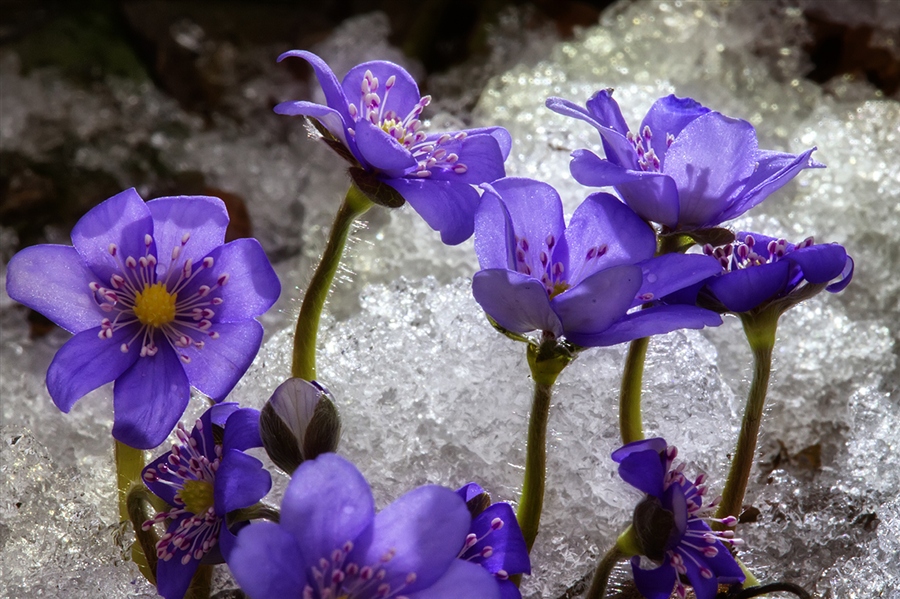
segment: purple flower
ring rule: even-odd
[[[852,280],[854,261],[839,244],[815,244],[811,237],[796,245],[791,244],[783,239],[776,239],[753,233],[739,232],[734,243],[718,248],[704,246],[704,253],[719,260],[721,267],[721,273],[707,282],[701,294],[701,303],[707,304],[712,300],[712,306],[724,311],[743,313],[773,302],[784,303],[784,309],[824,289],[833,293],[843,290]]]
[[[450,489],[431,485],[420,487],[404,495],[376,515],[370,487],[359,471],[349,462],[334,454],[323,454],[315,459],[304,461],[294,472],[283,499],[279,524],[260,522],[240,531],[229,561],[233,575],[244,591],[253,599],[331,599],[342,597],[357,599],[456,599],[460,597],[499,599],[497,586],[490,574],[478,565],[456,559],[469,531],[471,517],[464,501]]]
[[[133,188],[102,202],[79,220],[72,232],[73,246],[39,245],[23,249],[8,263],[7,291],[12,298],[41,313],[75,335],[58,351],[47,372],[47,386],[54,403],[65,413],[88,392],[115,380],[113,437],[136,448],[151,448],[160,444],[172,430],[188,403],[191,385],[218,402],[228,394],[255,358],[262,339],[262,326],[254,320],[276,301],[281,286],[258,241],[242,239],[223,245],[228,216],[222,200],[210,197],[169,197],[145,203]]]
[[[446,133],[426,133],[419,117],[430,101],[430,96],[421,97],[416,82],[403,68],[390,62],[376,61],[361,64],[348,71],[341,84],[323,59],[307,51],[290,51],[281,55],[278,60],[293,56],[305,59],[313,68],[326,98],[327,106],[304,101],[283,102],[275,107],[277,114],[302,115],[315,119],[334,137],[332,145],[347,159],[393,189],[408,202],[433,229],[439,231],[445,244],[457,244],[472,236],[474,214],[479,204],[479,193],[471,186],[501,178],[505,175],[503,163],[511,149],[511,138],[505,128],[493,127]]]
[[[184,596],[200,563],[220,563],[234,544],[234,534],[223,524],[227,512],[252,506],[267,494],[271,486],[271,477],[263,468],[260,461],[244,453],[245,449],[261,446],[258,430],[259,411],[251,409],[240,409],[233,402],[214,405],[202,415],[189,435],[180,423],[176,432],[178,440],[171,449],[144,469],[143,478],[148,488],[173,507],[143,524],[144,530],[164,521],[170,521],[167,531],[157,544],[157,591],[166,599],[179,599]],[[213,429],[224,427],[224,433],[219,435]]]
[[[521,594],[517,586],[508,579],[510,575],[531,574],[531,566],[527,546],[512,507],[506,502],[491,503],[490,497],[480,486],[473,482],[457,490],[457,494],[465,500],[473,519],[469,532],[459,553],[459,558],[480,565],[494,576],[499,586],[501,599],[521,599]]]
[[[629,130],[610,89],[596,92],[583,108],[560,98],[549,98],[546,105],[555,112],[583,120],[596,127],[601,136],[606,159],[602,159],[589,150],[575,150],[570,167],[572,175],[581,184],[594,187],[613,186],[629,206],[645,220],[662,224],[670,231],[685,231],[712,227],[741,215],[787,183],[803,169],[823,166],[810,158],[815,147],[798,155],[758,149],[755,129],[750,123],[711,111],[690,98],[681,99],[672,95],[656,100],[636,132]]]
[[[473,277],[473,295],[487,314],[503,328],[518,334],[538,330],[561,336],[580,346],[605,346],[683,328],[699,328],[721,324],[720,317],[711,312],[684,305],[637,307],[705,279],[720,270],[715,261],[705,256],[676,254],[654,257],[657,239],[652,229],[619,200],[605,192],[592,194],[577,208],[567,228],[564,222],[561,201],[555,189],[544,183],[528,179],[506,178],[484,186],[485,191],[476,220],[475,248],[482,270]]]
[[[671,469],[677,451],[660,437],[630,443],[612,453],[612,459],[619,464],[618,473],[627,482],[646,494],[645,499],[635,508],[633,526],[644,557],[633,557],[631,563],[635,583],[642,596],[648,599],[669,599],[674,586],[679,597],[685,598],[686,592],[680,576],[686,576],[698,599],[715,599],[719,584],[741,583],[745,577],[738,564],[724,544],[739,545],[741,540],[733,538],[733,531],[713,532],[705,521],[718,521],[729,527],[736,523],[736,518],[730,516],[721,520],[703,517],[704,513],[716,505],[718,498],[704,508],[702,500],[708,489],[704,485],[705,475],[701,474],[692,482],[682,474],[683,464]]]

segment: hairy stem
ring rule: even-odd
[[[650,338],[646,337],[633,340],[629,345],[620,389],[619,404],[619,418],[620,432],[623,444],[625,444],[644,439],[641,410],[641,392],[644,364]]]
[[[344,250],[353,222],[373,205],[355,185],[351,185],[335,217],[326,246],[318,266],[315,271],[303,299],[295,328],[292,365],[292,376],[309,381],[316,380],[316,350],[317,336],[321,314]]]
[[[752,351],[754,360],[754,374],[744,412],[741,429],[733,456],[730,471],[722,495],[722,501],[717,511],[716,517],[739,516],[750,475],[770,376],[772,355],[779,312],[770,309],[757,313],[741,314],[744,329]]]
[[[606,595],[606,590],[610,574],[617,563],[627,555],[619,549],[618,545],[614,545],[602,558],[597,567],[594,574],[591,585],[585,596],[585,599],[604,599]]]

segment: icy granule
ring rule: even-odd
[[[373,485],[379,504],[384,505],[406,490],[428,482],[457,487],[475,479],[499,499],[516,501],[521,483],[525,436],[532,389],[523,346],[492,330],[472,297],[468,278],[443,287],[430,277],[423,281],[400,279],[390,285],[369,286],[361,296],[361,312],[345,321],[329,323],[320,334],[325,346],[318,358],[319,378],[334,394],[344,422],[341,451],[356,463]],[[587,350],[562,373],[556,386],[551,414],[547,491],[542,527],[535,549],[535,573],[526,586],[531,597],[556,596],[594,566],[598,550],[604,550],[629,519],[636,497],[618,477],[609,455],[618,445],[618,425],[614,416],[624,354],[622,347]],[[716,371],[714,347],[697,332],[674,333],[653,341],[648,364],[647,390],[648,432],[665,435],[670,442],[692,448],[682,455],[692,464],[721,478],[727,466],[720,451],[721,439],[735,437],[731,422],[733,396]],[[240,402],[260,407],[279,383],[289,375],[290,330],[277,334],[263,349],[256,365],[233,394]]]

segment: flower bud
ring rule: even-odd
[[[316,382],[310,382],[297,378],[291,378],[280,385],[261,411],[259,427],[264,448],[271,459],[281,469],[290,474],[305,460],[312,459],[323,453],[334,452],[338,445],[341,432],[340,417],[328,391]]]

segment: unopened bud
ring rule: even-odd
[[[341,432],[340,417],[328,391],[317,383],[293,377],[280,385],[261,411],[259,428],[264,448],[271,459],[281,469],[290,474],[305,460],[312,459],[323,453],[333,452],[337,449]]]

